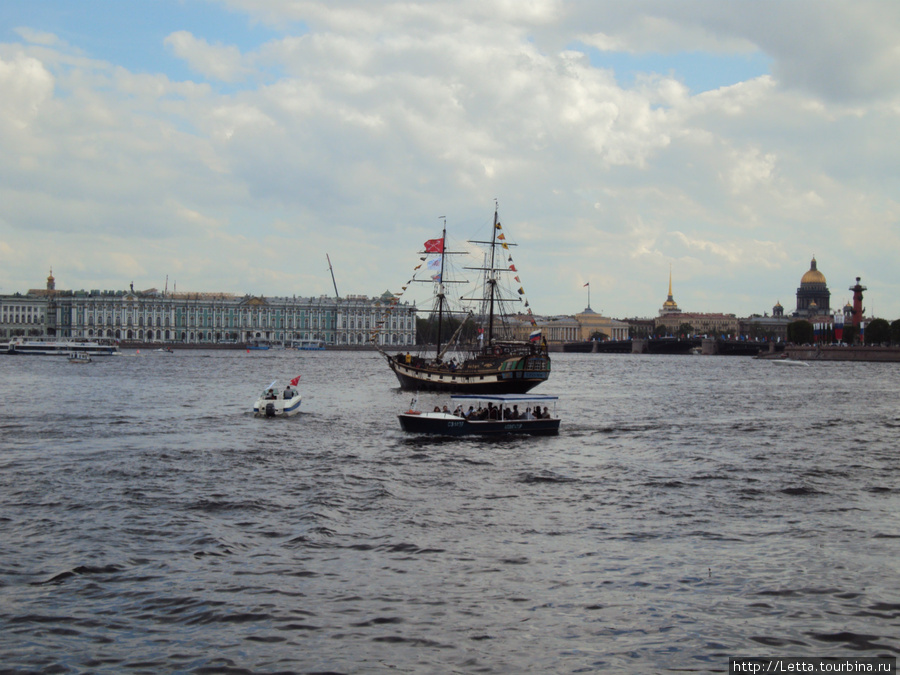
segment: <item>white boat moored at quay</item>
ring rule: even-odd
[[[98,338],[94,339],[78,338],[59,339],[50,337],[20,337],[11,338],[4,351],[0,344],[0,353],[23,355],[44,355],[69,356],[83,353],[92,356],[117,355],[121,353],[117,344],[111,339]]]

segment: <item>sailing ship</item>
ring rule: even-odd
[[[435,295],[431,316],[436,320],[436,343],[434,352],[414,355],[408,352],[389,355],[376,343],[376,347],[385,358],[404,391],[440,391],[458,394],[524,394],[550,377],[551,363],[546,343],[539,330],[532,331],[527,340],[514,339],[508,321],[510,304],[522,301],[523,289],[519,287],[516,297],[504,297],[501,281],[508,274],[516,275],[517,271],[510,255],[507,262],[508,246],[495,208],[491,241],[473,241],[469,243],[486,247],[483,266],[466,268],[480,273],[483,280],[477,297],[459,299],[482,306],[477,314],[481,324],[477,331],[477,337],[467,345],[460,345],[457,341],[464,327],[470,324],[475,312],[455,313],[460,325],[445,343],[444,333],[449,332],[447,324],[455,314],[448,301],[448,289],[457,281],[447,277],[447,256],[454,255],[445,245],[447,239],[445,218],[441,238],[426,241],[424,254],[434,255],[428,266],[439,270],[430,281],[434,285]],[[451,350],[460,355],[446,359]],[[535,326],[529,309],[527,315]]]

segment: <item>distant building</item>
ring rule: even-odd
[[[830,294],[824,274],[817,269],[817,262],[814,256],[810,264],[810,269],[802,276],[799,288],[796,293],[796,309],[793,315],[798,318],[810,318],[830,315]]]
[[[779,341],[785,341],[787,337],[787,326],[793,319],[784,316],[783,307],[779,300],[773,308],[771,316],[767,315],[760,316],[756,315],[740,321],[740,334],[752,339],[773,339]]]
[[[367,345],[373,332],[380,345],[407,346],[415,344],[415,304],[399,303],[397,297],[387,291],[376,299],[364,296],[328,297],[289,297],[237,296],[227,293],[161,293],[155,289],[144,291],[84,291],[57,290],[52,272],[44,289],[32,289],[25,295],[0,295],[0,339],[19,335],[115,339],[125,343],[175,343],[196,344],[246,343],[257,341],[285,344],[302,340],[321,340],[330,345]]]
[[[659,312],[659,316],[655,319],[654,328],[664,327],[668,334],[676,334],[683,325],[690,326],[692,334],[739,334],[739,322],[734,314],[706,313],[687,313],[682,311],[674,300],[672,289],[672,276],[670,268],[668,295]]]
[[[656,318],[656,327],[664,326],[669,334],[677,334],[682,325],[690,326],[690,333],[696,335],[738,335],[740,331],[740,322],[735,314],[709,313],[697,313],[681,312],[677,314],[670,314]]]
[[[672,290],[672,272],[670,267],[668,295],[659,313],[661,317],[676,314],[680,314],[682,310],[680,310],[677,304],[674,300]]]
[[[545,316],[518,314],[509,318],[507,322],[509,334],[503,337],[514,340],[523,341],[528,340],[531,333],[537,330],[541,330],[541,337],[549,343],[561,343],[577,341],[581,331],[581,327],[574,317],[562,315],[549,317]]]
[[[629,336],[629,324],[600,315],[588,307],[582,313],[572,316],[567,315],[545,316],[520,314],[510,318],[508,323],[511,329],[511,340],[527,340],[533,331],[540,330],[542,338],[550,344],[560,344],[590,340],[594,334],[599,333],[607,337],[602,339],[624,340]]]
[[[574,317],[580,328],[578,340],[585,341],[592,340],[595,335],[599,335],[601,340],[626,340],[629,336],[629,327],[628,323],[605,317],[594,311],[589,306]]]

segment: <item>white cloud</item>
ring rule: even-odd
[[[176,56],[185,60],[192,69],[206,77],[223,82],[235,82],[243,80],[252,70],[243,64],[243,58],[241,53],[235,46],[221,45],[211,45],[204,39],[195,37],[187,31],[178,31],[169,35],[165,40],[165,44],[170,47]]]
[[[0,128],[5,136],[13,136],[23,130],[35,119],[41,106],[52,97],[54,86],[54,78],[38,59],[27,56],[20,52],[7,60],[0,57]]]

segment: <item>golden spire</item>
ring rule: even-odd
[[[671,262],[670,267],[669,284],[667,300],[663,303],[663,312],[679,312],[677,304],[674,300],[672,290],[672,275]]]

